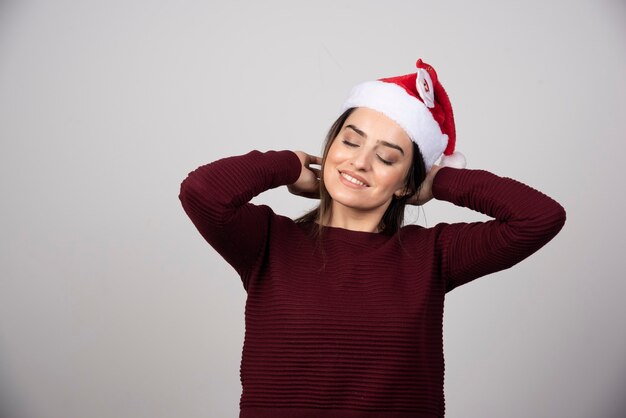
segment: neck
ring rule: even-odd
[[[363,211],[345,206],[335,201],[333,201],[331,212],[324,225],[355,231],[368,232],[376,233],[380,232],[379,228],[380,222],[384,213],[385,207],[377,210],[369,210]]]

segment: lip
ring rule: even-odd
[[[370,187],[367,181],[362,177],[348,170],[338,170],[339,172],[339,176],[342,182],[347,185],[354,188],[358,188],[360,188],[358,189]],[[343,177],[342,173],[344,173],[354,178],[363,183],[364,183],[364,186],[358,185],[351,182]]]

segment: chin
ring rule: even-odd
[[[362,196],[362,197],[350,195],[346,193],[336,192],[327,189],[330,196],[333,201],[343,206],[354,210],[363,211],[377,211],[383,206],[387,208],[391,200],[391,199],[379,202],[372,200],[370,196]]]
[[[354,190],[341,183],[341,181],[335,178],[325,178],[325,188],[333,201],[343,206],[354,210],[363,211],[376,211],[380,210],[381,206],[387,207],[391,201],[391,196],[381,196],[376,194],[375,189],[371,188],[359,190],[357,189]]]

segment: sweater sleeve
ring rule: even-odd
[[[435,177],[433,184],[433,194],[436,199],[448,201],[454,204],[476,210],[495,219],[486,222],[458,223],[445,226],[438,237],[438,243],[441,253],[441,271],[446,281],[446,290],[449,291],[476,278],[511,267],[538,250],[555,236],[561,229],[566,219],[565,210],[559,203],[542,193],[513,179],[500,177],[486,171],[448,168],[442,168]]]
[[[273,151],[265,152],[253,151],[244,155],[221,159],[196,169],[182,182],[179,197],[185,211],[202,236],[241,276],[244,286],[247,290],[247,278],[249,271],[261,254],[267,241],[268,225],[273,214],[270,207],[248,203],[255,196],[266,190],[295,182],[300,175],[301,167],[300,162],[296,154],[290,151]]]

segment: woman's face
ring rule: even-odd
[[[324,164],[323,178],[325,186],[333,201],[333,212],[337,205],[361,211],[379,211],[381,219],[394,194],[401,196],[404,191],[407,174],[412,162],[413,144],[403,129],[392,120],[381,113],[368,108],[357,108],[348,117],[338,135],[334,139],[328,151]]]

